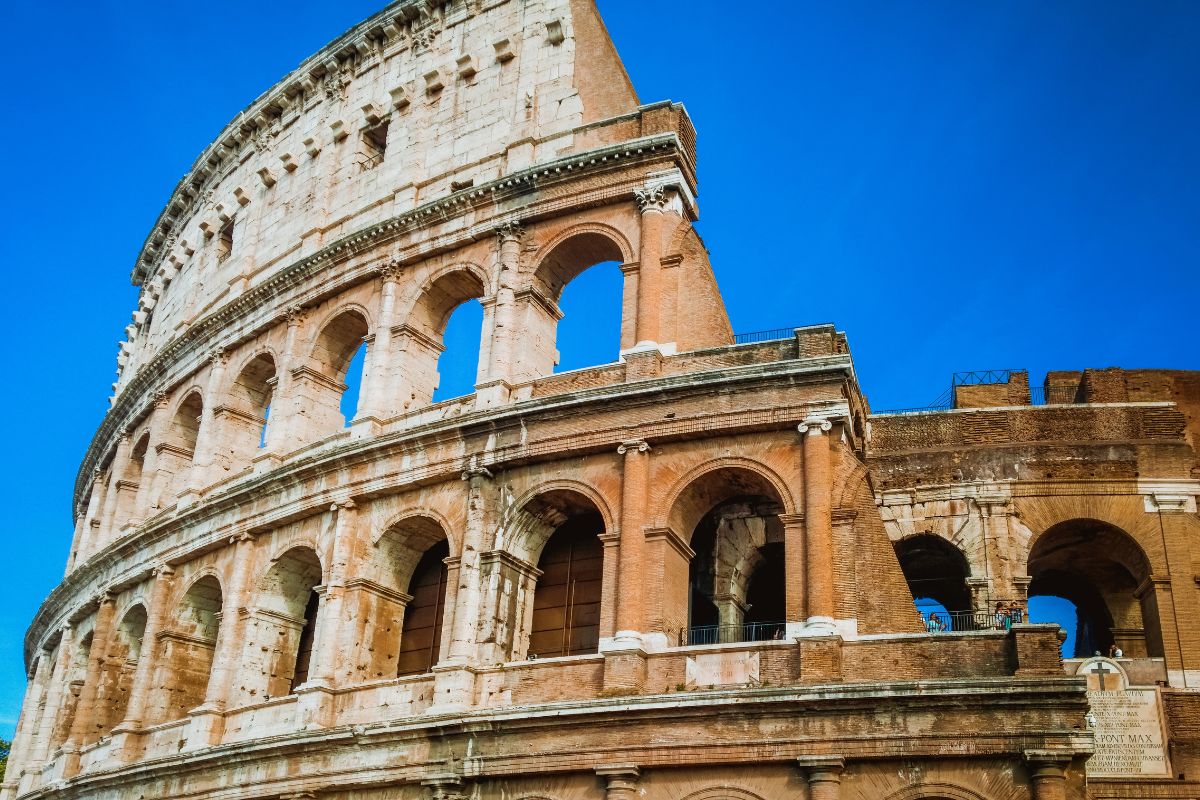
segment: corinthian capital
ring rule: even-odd
[[[506,242],[515,241],[519,242],[524,236],[526,232],[519,220],[511,219],[495,226],[494,230],[499,239],[502,244]]]
[[[643,212],[654,210],[660,211],[664,210],[670,198],[670,187],[662,185],[635,190],[634,194],[639,208]]]
[[[379,268],[378,273],[385,283],[398,280],[402,269],[400,259],[393,257],[386,262]]]

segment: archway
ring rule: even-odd
[[[761,473],[742,467],[721,467],[698,476],[678,495],[670,514],[671,525],[688,541],[695,554],[688,564],[687,613],[681,644],[697,644],[782,639],[786,620],[784,534],[780,517],[785,506],[775,486]]]
[[[413,408],[430,403],[436,398],[440,400],[472,393],[480,375],[479,354],[482,325],[482,308],[477,301],[486,294],[483,279],[473,269],[463,266],[444,272],[423,287],[401,329],[398,345],[398,380],[404,408]],[[453,316],[455,323],[453,347],[448,349],[446,333]],[[444,378],[452,376],[453,380],[446,382],[445,391],[440,391]],[[447,368],[448,375],[442,375],[442,368]]]
[[[162,632],[159,654],[146,713],[148,725],[182,718],[204,701],[210,677],[222,611],[222,588],[214,575],[206,575],[193,582],[176,607],[169,626]]]
[[[592,499],[573,489],[557,488],[537,494],[524,503],[513,525],[514,534],[509,549],[517,557],[512,567],[497,563],[496,569],[514,571],[510,578],[516,586],[525,586],[523,596],[533,598],[524,608],[516,607],[511,611],[523,624],[514,655],[542,658],[594,653],[598,649],[602,623],[603,568],[604,548],[600,538],[605,532],[604,514]]]
[[[310,371],[297,373],[295,377],[296,413],[304,417],[298,429],[304,438],[311,440],[337,432],[350,422],[357,412],[359,394],[367,352],[365,340],[370,330],[365,314],[356,308],[349,308],[336,315],[325,324],[316,338],[310,358]]]
[[[1037,538],[1030,552],[1028,570],[1031,579],[1029,597],[1054,596],[1066,600],[1076,608],[1074,651],[1067,656],[1088,657],[1097,652],[1106,655],[1114,645],[1130,657],[1161,656],[1163,651],[1156,603],[1153,591],[1138,596],[1137,590],[1150,574],[1149,562],[1141,548],[1129,535],[1112,525],[1094,519],[1074,519],[1054,525]],[[1031,614],[1031,621],[1042,621]]]
[[[243,691],[249,694],[249,700],[288,695],[309,678],[318,621],[320,599],[316,589],[322,582],[322,568],[319,558],[309,546],[299,546],[290,549],[275,560],[261,582],[257,606],[251,613],[246,638],[246,653],[242,669]]]
[[[408,593],[411,597],[404,611],[404,623],[400,643],[397,674],[401,676],[429,672],[439,660],[442,641],[447,589],[447,567],[445,561],[449,554],[448,542],[444,538],[429,547],[418,561],[408,585]]]
[[[97,710],[93,717],[95,728],[89,734],[89,741],[106,734],[123,719],[128,706],[134,673],[141,655],[147,620],[146,608],[139,603],[127,610],[117,625],[99,676],[100,682],[96,698]]]
[[[276,366],[274,358],[268,353],[260,353],[250,360],[240,371],[229,392],[227,404],[215,410],[215,416],[222,431],[221,444],[225,451],[225,468],[235,470],[249,466],[259,449],[266,445],[268,418],[276,382]]]
[[[909,537],[894,543],[895,552],[910,591],[930,630],[963,630],[975,628],[975,615],[972,600],[966,581],[970,573],[969,565],[964,553],[942,537],[929,533]],[[986,620],[980,618],[981,625],[987,625]]]
[[[166,494],[166,498],[151,498],[151,507],[169,505],[186,486],[194,460],[204,402],[199,391],[191,391],[178,406],[167,431],[164,442],[158,445],[157,476],[151,476]]]
[[[514,349],[516,374],[527,380],[552,374],[560,360],[560,349],[567,353],[562,369],[572,369],[615,361],[621,348],[633,344],[632,312],[637,300],[631,296],[633,286],[617,275],[619,265],[627,261],[627,254],[615,231],[587,228],[559,241],[541,258],[535,271],[532,291],[519,299],[517,317],[523,345]],[[563,317],[564,289],[592,267],[598,267],[585,279],[587,292],[580,298],[572,297],[569,306],[580,319],[586,314],[589,325],[578,331],[573,324],[563,327],[564,339],[560,342],[559,322]]]

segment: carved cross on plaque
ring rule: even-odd
[[[1096,663],[1091,670],[1091,673],[1097,676],[1099,681],[1099,691],[1106,691],[1105,681],[1105,677],[1110,674],[1115,674],[1113,670],[1108,669],[1103,663]]]

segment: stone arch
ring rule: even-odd
[[[668,496],[667,526],[693,550],[689,560],[677,551],[669,554],[665,574],[678,576],[666,582],[669,599],[664,600],[663,623],[667,636],[677,635],[685,643],[696,644],[782,638],[786,620],[784,531],[780,514],[795,513],[790,494],[776,473],[758,462],[742,458],[721,458],[699,465],[678,481]]]
[[[614,532],[618,531],[618,522],[608,500],[590,484],[571,479],[555,479],[535,485],[514,500],[501,526],[497,547],[508,550],[519,557],[520,547],[535,558],[540,552],[540,544],[534,552],[528,548],[533,541],[529,539],[538,523],[537,518],[528,514],[531,501],[540,496],[560,492],[574,493],[581,496],[599,512],[605,531]]]
[[[118,621],[113,630],[113,635],[108,645],[105,659],[98,676],[99,682],[96,698],[96,711],[93,716],[94,730],[87,735],[92,739],[105,735],[124,718],[127,709],[135,671],[143,649],[143,642],[148,617],[145,603],[140,599],[136,599],[117,617]]]
[[[309,678],[317,637],[320,596],[317,590],[322,583],[324,570],[318,554],[311,546],[292,542],[271,560],[268,567],[257,583],[255,605],[250,614],[245,632],[245,647],[241,673],[243,700],[248,701],[290,694]]]
[[[510,556],[489,561],[485,568],[487,581],[512,588],[504,592],[496,609],[489,615],[487,635],[497,642],[501,658],[523,658],[528,654],[549,657],[596,653],[602,628],[604,546],[601,537],[610,529],[612,514],[606,502],[594,489],[569,480],[558,480],[538,485],[521,496],[503,520],[496,547]]]
[[[677,480],[666,495],[666,500],[659,512],[661,522],[671,527],[681,536],[687,538],[701,515],[689,514],[683,517],[686,507],[679,505],[683,496],[697,481],[710,473],[726,470],[740,471],[749,474],[749,482],[757,482],[760,487],[768,484],[783,504],[782,513],[791,514],[798,513],[799,509],[797,502],[787,484],[776,471],[759,461],[744,457],[728,456],[707,461],[694,467]],[[662,509],[666,510],[665,518],[661,517]]]
[[[343,395],[349,387],[347,372],[352,361],[373,329],[369,312],[358,303],[346,303],[329,312],[315,329],[303,368],[292,373],[294,412],[303,417],[293,432],[303,439],[314,440],[340,431],[355,413],[343,414],[341,407]]]
[[[953,784],[941,782],[928,783],[924,782],[917,785],[902,788],[888,795],[884,800],[987,800],[986,796],[970,789]]]
[[[156,486],[160,484],[165,488],[166,498],[152,498],[152,505],[170,505],[177,494],[185,488],[196,457],[196,450],[200,433],[200,427],[206,401],[201,390],[194,386],[181,393],[180,399],[173,408],[164,436],[164,441],[156,445],[158,457],[156,463]]]
[[[561,232],[538,250],[526,283],[518,288],[514,301],[512,326],[521,332],[520,346],[511,346],[511,373],[519,383],[552,374],[559,361],[558,324],[563,315],[559,305],[564,288],[587,269],[606,262],[629,263],[632,258],[632,249],[624,235],[610,226],[594,222],[574,225]],[[618,348],[631,347],[636,309],[636,282],[625,275],[622,279],[621,322],[619,327]]]
[[[203,703],[209,682],[223,607],[223,590],[220,576],[212,568],[195,575],[173,607],[174,611],[160,637],[158,663],[154,667],[151,690],[146,709],[147,725],[183,718],[192,709]]]
[[[560,232],[539,248],[533,259],[535,285],[556,302],[561,296],[562,288],[585,269],[593,264],[611,260],[625,264],[634,261],[634,249],[625,235],[612,225],[596,222],[585,222],[571,226]]]
[[[403,394],[402,406],[410,408],[430,403],[440,382],[439,360],[445,351],[444,335],[450,317],[462,304],[481,299],[489,293],[490,283],[486,272],[470,262],[451,264],[434,272],[413,295],[403,315],[394,366],[380,365],[372,368],[396,369],[395,380],[387,381],[388,385],[397,386]],[[477,363],[476,382],[480,380],[484,371]],[[477,354],[482,352],[482,341],[476,345]]]
[[[688,794],[681,800],[765,800],[762,796],[748,790],[730,784],[723,784],[718,786],[708,787]]]
[[[973,610],[972,599],[966,580],[971,574],[971,567],[967,554],[949,540],[932,533],[916,533],[892,543],[906,582],[915,600],[926,598],[932,599],[951,612]]]
[[[214,410],[214,418],[221,431],[219,460],[226,469],[237,470],[249,466],[260,447],[264,444],[269,411],[278,377],[276,356],[270,349],[262,348],[245,358],[233,373],[234,377],[227,390],[224,403]]]
[[[1131,657],[1160,656],[1164,653],[1155,591],[1145,588],[1152,573],[1150,559],[1138,542],[1122,528],[1098,519],[1082,518],[1059,522],[1033,536],[1028,556],[1029,597],[1050,596],[1063,598],[1075,608],[1076,616],[1075,657],[1086,657],[1097,651],[1104,654],[1114,645]]]

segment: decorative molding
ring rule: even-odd
[[[616,452],[620,455],[624,455],[628,452],[644,453],[651,449],[649,443],[642,439],[633,439],[622,442],[618,447]]]

